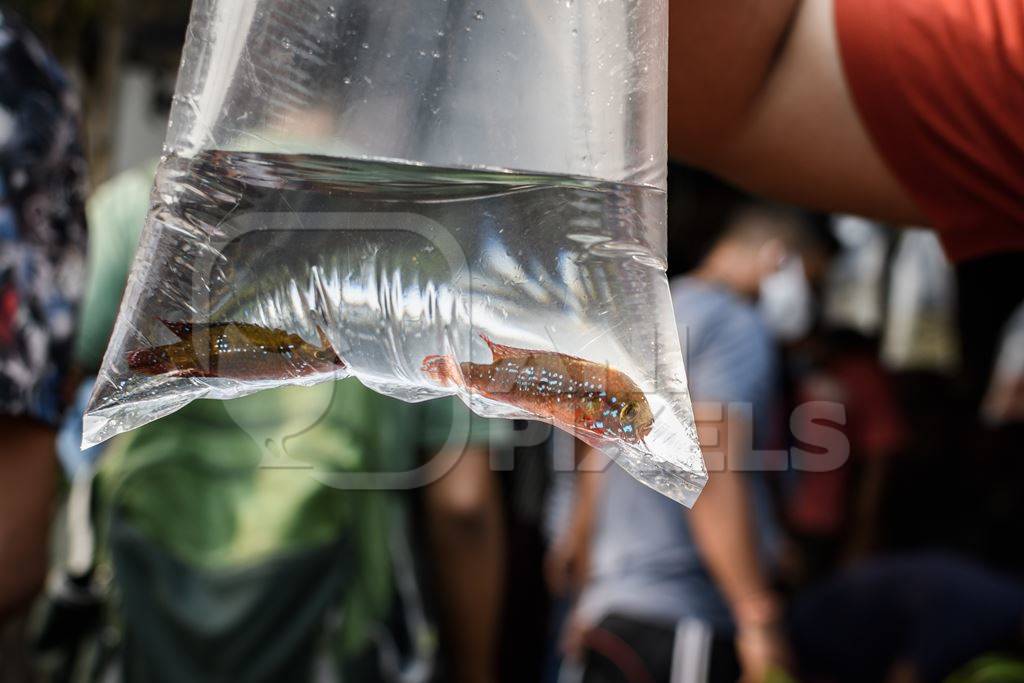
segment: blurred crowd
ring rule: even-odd
[[[6,447],[0,457],[0,681],[247,681],[555,682],[827,681],[861,683],[1024,681],[1024,372],[1024,252],[1003,253],[952,265],[932,231],[813,213],[759,199],[683,165],[669,171],[669,265],[671,289],[693,405],[711,480],[691,510],[641,485],[596,452],[544,424],[480,419],[453,401],[408,405],[373,393],[354,380],[272,390],[227,402],[203,401],[88,451],[80,452],[81,413],[112,328],[147,210],[156,158],[89,187],[78,100],[63,69],[19,19],[4,11],[0,24],[0,399]]]

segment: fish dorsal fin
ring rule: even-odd
[[[331,338],[327,336],[327,334],[322,327],[317,325],[316,328],[316,335],[321,341],[321,351],[333,351],[335,355],[338,355],[338,351],[334,348],[334,344],[331,343]]]
[[[193,328],[193,324],[186,321],[171,321],[160,318],[159,320],[176,336],[180,339],[184,340],[191,335]]]
[[[483,333],[479,335],[488,346],[492,354],[494,362],[514,358],[519,358],[531,355],[530,351],[496,343]]]

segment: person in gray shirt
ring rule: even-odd
[[[611,466],[605,473],[590,548],[590,578],[577,604],[576,623],[591,625],[581,641],[585,683],[640,680],[679,681],[761,681],[770,669],[786,665],[787,649],[778,626],[782,608],[770,587],[770,570],[779,539],[763,469],[774,466],[758,457],[772,433],[777,411],[776,349],[772,331],[777,329],[792,337],[806,331],[812,299],[805,271],[819,268],[829,253],[799,214],[758,205],[739,212],[696,271],[671,283],[675,312],[710,477],[697,503],[688,511]]]

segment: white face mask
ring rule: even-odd
[[[809,332],[813,324],[814,304],[814,297],[806,276],[802,260],[798,257],[788,256],[783,261],[779,269],[760,281],[759,309],[765,323],[779,340],[787,342],[798,340]]]

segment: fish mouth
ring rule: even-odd
[[[634,439],[634,443],[637,443],[641,445],[645,448],[649,448],[645,440],[653,430],[653,423],[649,423],[637,429]]]

